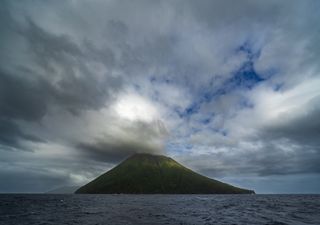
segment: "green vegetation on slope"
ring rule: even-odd
[[[123,162],[109,171],[87,184],[77,190],[76,193],[105,194],[121,193],[140,194],[153,194],[157,193],[174,194],[252,194],[254,191],[238,188],[206,177],[196,173],[180,164],[168,157],[158,155],[140,154],[135,154],[127,159]]]

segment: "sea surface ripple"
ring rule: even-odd
[[[0,225],[50,225],[65,224],[69,225],[82,224],[86,225],[119,224],[183,224],[187,225],[192,224],[262,224],[274,225],[295,224],[299,225],[308,224],[320,224],[320,195],[121,195],[77,195],[73,194],[65,195],[33,194],[0,194]]]

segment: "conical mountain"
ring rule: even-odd
[[[103,174],[87,184],[78,189],[75,193],[84,194],[112,194],[116,193],[139,194],[154,194],[158,193],[167,194],[253,194],[254,191],[240,188],[203,176],[185,167],[169,157],[159,155],[141,154],[135,154],[124,161],[109,171]]]

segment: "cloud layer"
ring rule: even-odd
[[[102,1],[89,1],[57,1],[51,2],[35,1],[31,4],[17,1],[5,1],[0,10],[0,157],[1,179],[6,181],[7,185],[0,185],[0,191],[44,191],[59,186],[85,183],[129,155],[138,152],[145,152],[170,155],[190,167],[209,176],[218,178],[264,191],[262,179],[272,179],[277,183],[279,175],[288,189],[275,185],[270,191],[290,190],[289,186],[303,177],[310,182],[310,186],[304,186],[302,191],[314,191],[320,184],[310,180],[319,177],[320,143],[320,67],[320,29],[318,25],[320,6],[317,0],[299,1],[198,1]],[[22,177],[37,185],[26,184]]]

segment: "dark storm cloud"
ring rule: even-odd
[[[30,121],[36,121],[41,119],[45,114],[47,109],[48,91],[48,83],[39,80],[35,80],[27,76],[31,74],[23,74],[26,76],[20,76],[10,75],[0,70],[0,117],[3,119],[20,119]]]
[[[24,140],[34,142],[45,142],[45,140],[31,134],[26,133],[19,128],[19,127],[14,121],[6,119],[0,119],[0,149],[2,144],[6,150],[7,147],[10,151],[11,148],[20,149],[20,148],[26,150],[25,146],[21,145],[19,141]]]
[[[98,109],[103,106],[105,102],[108,98],[111,91],[115,91],[120,87],[122,82],[120,77],[113,77],[105,74],[101,80],[97,80],[96,74],[87,67],[86,62],[101,60],[108,65],[113,61],[113,52],[105,48],[103,52],[95,49],[91,43],[87,41],[84,46],[79,46],[73,42],[68,36],[59,36],[46,31],[38,26],[28,18],[28,26],[24,29],[22,33],[29,45],[30,51],[34,56],[38,65],[52,76],[51,80],[58,75],[58,82],[51,85],[51,94],[55,101],[54,103],[76,114],[79,110],[86,109]]]
[[[15,35],[21,35],[28,47],[30,55],[28,59],[32,61],[32,63],[23,64],[10,68],[10,72],[0,70],[0,99],[1,139],[3,145],[8,145],[9,148],[18,146],[19,140],[38,141],[41,139],[22,131],[19,127],[19,121],[14,120],[22,120],[30,122],[39,122],[48,113],[48,108],[53,107],[62,108],[74,114],[78,115],[83,110],[102,108],[108,99],[109,101],[111,92],[115,93],[120,88],[123,78],[105,75],[99,81],[93,72],[84,64],[88,61],[102,61],[109,65],[113,60],[112,52],[106,50],[102,51],[97,50],[90,42],[86,42],[82,48],[73,42],[68,36],[60,35],[56,35],[46,31],[38,26],[28,17],[25,26],[18,24],[8,15],[7,19],[13,29],[10,32],[18,31]],[[44,74],[51,74],[47,76]]]
[[[35,75],[34,71],[22,67],[16,69],[15,74],[10,74],[0,70],[0,99],[1,139],[3,145],[8,145],[9,148],[18,146],[19,140],[37,141],[41,140],[33,135],[29,135],[27,131],[22,131],[19,127],[19,121],[14,120],[22,120],[30,122],[39,122],[46,115],[48,108],[53,106],[63,108],[74,114],[79,114],[81,110],[92,109],[97,109],[103,106],[108,99],[110,91],[113,90],[121,85],[121,78],[106,77],[103,81],[99,82],[95,79],[85,67],[81,69],[85,74],[77,77],[72,71],[65,71],[65,75],[55,84],[44,77]],[[42,41],[34,38],[34,42],[40,42]],[[42,44],[46,47],[46,42]],[[55,49],[56,45],[51,47]],[[43,55],[43,59],[47,57]]]
[[[27,23],[26,27],[21,27],[21,35],[25,38],[29,45],[30,53],[34,55],[38,63],[49,72],[55,72],[53,66],[52,68],[52,63],[56,62],[65,69],[69,64],[69,66],[77,62],[78,57],[81,57],[83,54],[76,44],[72,42],[68,36],[62,35],[58,35],[52,34],[46,31],[34,23],[30,18],[26,18]],[[73,61],[71,58],[71,56],[75,57]]]
[[[293,119],[291,114],[284,115],[278,123],[274,124],[270,124],[260,131],[261,132],[260,137],[264,137],[270,140],[280,138],[290,139],[289,140],[294,143],[312,147],[315,147],[315,149],[319,149],[318,146],[320,146],[320,110],[320,95],[310,100],[306,107],[306,111],[302,114],[298,115]]]
[[[70,111],[76,113],[84,109],[97,109],[103,106],[105,102],[110,96],[110,92],[114,92],[121,86],[122,78],[118,76],[112,76],[108,74],[111,70],[98,79],[94,71],[87,64],[93,62],[97,62],[102,63],[111,69],[115,65],[113,52],[110,48],[99,49],[92,44],[89,40],[83,40],[80,44],[75,42],[67,35],[53,33],[39,26],[27,15],[24,17],[25,21],[23,23],[15,21],[12,17],[12,13],[8,10],[8,6],[5,4],[4,11],[1,29],[3,29],[3,35],[8,38],[1,43],[6,51],[6,46],[14,45],[10,40],[9,35],[16,37],[22,37],[23,42],[27,45],[28,55],[25,62],[21,61],[17,63],[18,66],[10,68],[10,73],[16,77],[11,79],[8,75],[1,79],[13,80],[9,85],[16,81],[20,83],[27,81],[29,86],[30,89],[28,95],[33,95],[43,99],[50,98],[49,104],[53,103]],[[42,86],[41,94],[38,90],[32,90],[32,85],[36,86],[40,82]],[[5,59],[5,51],[0,54],[3,59],[1,63],[4,67]],[[29,116],[29,112],[21,109],[20,114],[26,113],[26,117]],[[27,104],[30,102],[21,100],[19,104]],[[38,107],[42,107],[43,101],[39,101]],[[39,115],[46,110],[38,110]],[[2,81],[4,86],[7,80]],[[7,90],[11,90],[8,86]]]
[[[10,75],[0,70],[0,141],[2,145],[15,148],[20,147],[19,140],[26,140],[34,142],[44,141],[40,138],[30,134],[26,131],[20,130],[18,123],[14,120],[39,121],[44,116],[47,110],[47,105],[48,97],[46,88],[47,84],[45,82],[35,81],[26,77],[17,77],[13,75]]]

